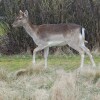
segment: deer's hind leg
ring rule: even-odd
[[[81,57],[80,67],[81,69],[84,65],[84,51],[80,46],[80,45],[72,43],[68,43],[68,45],[79,53]]]
[[[92,54],[91,54],[89,49],[84,45],[81,46],[81,47],[83,50],[89,57],[93,67],[96,67],[96,65],[93,59]]]

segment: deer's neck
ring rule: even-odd
[[[36,27],[38,26],[34,25],[30,24],[31,23],[27,23],[23,26],[27,33],[33,38],[34,41],[34,43],[37,38],[36,32],[37,28]]]

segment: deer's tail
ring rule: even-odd
[[[87,43],[89,42],[85,40],[85,28],[82,28],[81,31],[81,33],[85,43]]]

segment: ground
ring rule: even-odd
[[[41,55],[37,57],[37,64],[34,66],[32,66],[32,61],[31,63],[32,57],[33,56],[25,55],[21,55],[7,56],[1,55],[0,60],[0,100],[99,100],[100,96],[100,56],[96,56],[95,54],[94,58],[97,66],[96,68],[92,68],[91,64],[88,57],[86,55],[86,58],[84,68],[80,69],[79,70],[80,60],[80,56],[78,55],[54,55],[50,55],[48,61],[48,68],[46,69],[44,69],[44,60]]]
[[[25,54],[27,55],[18,55],[6,56],[4,55],[0,56],[0,67],[4,67],[8,69],[9,70],[13,70],[11,71],[16,70],[17,70],[21,68],[25,68],[29,66],[31,66],[32,62],[32,56],[30,55]],[[77,68],[78,66],[79,68],[80,62],[80,56],[78,55],[49,55],[48,60],[48,67],[58,67],[58,68],[60,67],[65,69],[66,70],[72,69],[72,70]],[[36,63],[40,64],[42,63],[43,65],[44,61],[44,58],[42,56],[38,56],[36,59]],[[95,60],[97,67],[99,64],[100,60],[100,56],[98,55],[99,56],[94,56],[94,60]],[[86,56],[85,59],[85,65],[91,65],[89,58]]]

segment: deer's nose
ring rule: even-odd
[[[10,25],[12,25],[12,27],[15,27],[14,23]]]

